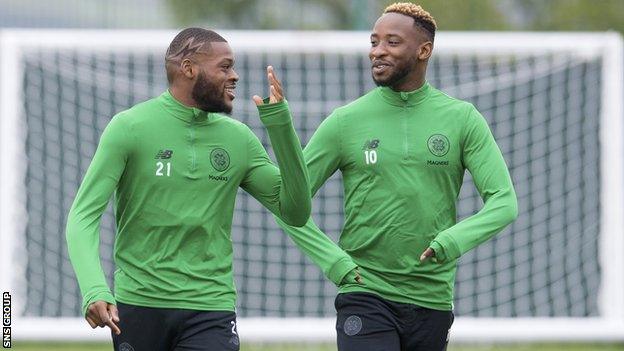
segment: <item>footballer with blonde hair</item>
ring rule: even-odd
[[[429,84],[426,79],[427,63],[433,52],[436,23],[432,16],[420,6],[410,3],[396,3],[387,7],[373,26],[369,56],[373,80],[377,87],[355,101],[337,109],[323,121],[304,150],[313,195],[337,169],[342,173],[345,196],[345,223],[338,243],[358,267],[347,274],[335,300],[338,351],[388,350],[437,351],[446,349],[450,328],[453,322],[453,292],[457,260],[465,253],[494,236],[517,217],[517,199],[506,164],[485,119],[472,104],[450,97]],[[476,214],[457,222],[456,203],[466,169],[470,172],[484,204]],[[295,238],[315,235],[320,231],[311,220],[303,228],[281,225]],[[361,281],[357,283],[355,277],[359,274]]]

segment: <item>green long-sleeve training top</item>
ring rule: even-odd
[[[261,143],[247,126],[228,117],[184,106],[167,91],[158,97],[137,105],[116,115],[105,129],[95,154],[76,196],[68,217],[66,236],[71,261],[76,273],[83,298],[83,313],[93,301],[121,302],[143,306],[205,310],[234,311],[236,295],[233,279],[231,229],[236,194],[239,185],[273,213],[292,225],[303,225],[308,220],[311,206],[309,180],[299,141],[295,133],[287,103],[283,102],[259,106],[260,117],[268,132],[280,169],[273,165]],[[114,250],[115,270],[115,299],[107,285],[99,258],[99,224],[101,216],[113,192],[117,231]]]
[[[370,292],[392,301],[408,303],[439,310],[451,310],[457,259],[463,254],[493,236],[517,217],[517,202],[511,179],[502,155],[484,119],[472,104],[449,97],[427,83],[414,92],[396,92],[386,87],[378,87],[355,101],[334,111],[319,127],[304,150],[313,194],[337,169],[342,172],[345,196],[345,221],[338,245],[357,263],[364,285],[356,284],[349,278],[340,287],[339,292]],[[471,174],[484,203],[482,210],[456,224],[456,203],[466,168]],[[308,237],[319,237],[320,231],[311,219],[306,226],[298,229],[279,223],[298,244]],[[421,263],[418,258],[428,246],[435,250],[436,258]],[[347,259],[332,269],[345,275],[353,267]],[[317,264],[327,267],[326,259],[308,253]]]

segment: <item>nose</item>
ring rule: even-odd
[[[236,83],[239,79],[239,76],[236,71],[232,69],[232,73],[230,79],[235,81]]]
[[[371,60],[384,57],[387,53],[384,43],[380,43],[375,46],[372,46],[369,52],[369,57]]]

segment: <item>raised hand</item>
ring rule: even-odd
[[[269,86],[269,103],[281,102],[284,98],[281,82],[276,77],[274,70],[272,66],[267,66],[267,75]],[[252,98],[257,106],[261,105],[264,103],[262,98],[255,94]]]

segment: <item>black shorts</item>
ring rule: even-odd
[[[449,332],[454,319],[452,311],[442,311],[425,308],[410,304],[391,302],[371,293],[344,293],[337,296],[335,300],[335,305],[337,312],[337,321],[336,326],[338,351],[442,351],[446,350]]]
[[[222,351],[239,350],[239,340],[236,328],[236,316],[234,312],[216,311],[198,311],[194,310],[146,307],[131,305],[117,302],[117,307],[119,312],[121,335],[112,334],[115,351],[192,351],[215,350]]]

